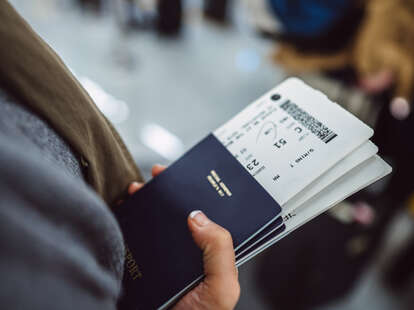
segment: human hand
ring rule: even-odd
[[[203,261],[205,278],[200,284],[188,293],[175,305],[174,310],[185,310],[189,309],[204,310],[214,309],[215,310],[230,310],[234,308],[239,298],[240,292],[240,288],[238,280],[238,272],[235,266],[235,258],[232,239],[230,234],[227,230],[208,219],[205,214],[200,211],[193,211],[188,218],[188,225],[194,240],[197,245],[203,252]]]
[[[189,309],[202,310],[230,310],[234,308],[239,298],[240,292],[240,288],[238,280],[238,272],[235,266],[235,257],[231,235],[227,230],[208,219],[205,214],[200,211],[192,211],[187,220],[189,229],[196,244],[203,252],[203,258],[205,278],[200,284],[184,296],[173,308],[175,310],[185,310]],[[143,184],[135,182],[130,184],[127,192],[131,195],[142,188]],[[157,165],[152,168],[152,175],[155,177],[163,171],[165,167]]]

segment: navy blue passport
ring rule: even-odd
[[[164,308],[170,306],[189,289],[198,283],[203,278],[202,254],[193,241],[187,226],[187,217],[192,210],[201,210],[215,222],[229,230],[232,235],[235,250],[245,243],[277,220],[281,212],[279,205],[214,136],[211,134],[203,140],[158,176],[154,178],[123,204],[115,209],[115,213],[123,233],[127,247],[123,288],[124,293],[120,303],[120,309],[151,309]]]

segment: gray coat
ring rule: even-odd
[[[0,131],[0,277],[1,281],[0,300],[5,309],[31,309],[35,310],[54,309],[97,309],[102,310],[115,308],[121,285],[124,251],[121,232],[114,218],[105,203],[90,189],[82,182],[64,173],[55,165],[41,156],[39,151],[22,142],[18,136],[12,136]]]

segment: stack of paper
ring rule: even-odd
[[[236,249],[237,265],[241,265],[294,230],[356,192],[369,185],[391,172],[391,167],[377,155],[378,147],[369,140],[373,134],[373,130],[337,104],[330,101],[323,93],[308,86],[297,78],[290,78],[254,102],[213,133],[217,138],[266,190],[282,208],[283,223],[276,223]]]

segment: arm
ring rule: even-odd
[[[62,173],[51,163],[40,157],[36,150],[21,144],[18,137],[6,138],[0,133],[0,306],[5,309],[38,310],[51,309],[64,310],[68,309],[115,310],[117,299],[119,295],[123,256],[122,236],[110,211],[102,201],[84,184]]]

